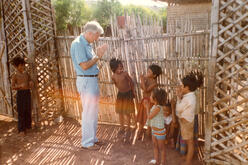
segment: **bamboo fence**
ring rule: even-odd
[[[140,88],[140,75],[147,72],[148,66],[154,63],[159,65],[162,67],[163,73],[158,79],[159,85],[167,91],[170,100],[173,97],[175,89],[182,77],[190,71],[198,69],[207,75],[209,47],[209,32],[204,32],[185,34],[162,34],[162,25],[160,21],[149,18],[141,20],[139,16],[125,16],[125,28],[120,28],[117,19],[112,19],[112,31],[113,37],[106,38],[102,38],[94,45],[96,46],[105,43],[109,45],[108,51],[99,63],[100,72],[99,76],[100,92],[100,104],[99,121],[105,123],[114,124],[118,124],[118,117],[114,109],[115,101],[117,90],[111,80],[112,73],[109,67],[109,61],[113,56],[122,60],[125,68],[134,81],[137,96],[136,105],[142,99],[142,92]],[[70,45],[76,36],[57,36],[56,40],[60,62],[62,78],[62,88],[66,114],[77,119],[80,119],[82,110],[80,100],[78,96],[75,84],[76,77],[70,55]],[[199,122],[200,128],[199,133],[200,137],[204,138],[204,114],[206,110],[206,104],[205,100],[206,96],[207,76],[205,79],[204,85],[198,93],[199,105],[200,112],[199,117]]]

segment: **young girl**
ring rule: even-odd
[[[157,78],[162,72],[162,71],[161,67],[155,64],[153,64],[148,67],[147,73],[145,76],[143,75],[140,76],[141,83],[140,84],[141,88],[143,91],[143,98],[141,102],[138,110],[137,121],[139,124],[139,126],[137,138],[138,140],[142,138],[142,135],[144,131],[143,128],[147,120],[147,116],[149,113],[149,111],[152,106],[152,105],[150,102],[150,97],[152,90],[158,86],[157,82]],[[151,129],[150,128],[148,126],[147,132],[149,136]]]
[[[33,84],[28,73],[25,70],[25,62],[23,58],[19,57],[15,57],[12,62],[17,71],[13,76],[12,79],[12,89],[17,90],[16,100],[17,100],[18,123],[18,132],[24,135],[26,134],[26,130],[31,128],[31,122],[32,124],[31,117],[31,94],[30,89],[33,85]]]
[[[166,131],[164,125],[164,115],[163,106],[167,97],[165,90],[156,88],[152,91],[152,93],[150,97],[150,101],[154,104],[151,109],[148,118],[148,123],[151,127],[152,131],[152,138],[154,149],[154,157],[156,162],[153,163],[158,165],[160,164],[159,155],[160,153],[161,160],[161,164],[164,165],[165,165],[165,141]]]
[[[167,103],[164,107],[163,105],[164,113],[164,123],[166,131],[167,136],[166,137],[165,144],[169,144],[167,143],[169,142],[173,143],[172,140],[171,136],[172,138],[171,131],[172,131],[171,129],[172,123],[171,125],[172,121],[172,112],[170,103]]]
[[[115,109],[116,109],[116,113],[118,113],[121,127],[121,129],[119,133],[121,135],[125,133],[124,124],[124,118],[126,118],[127,124],[127,128],[128,128],[126,137],[130,136],[131,132],[130,127],[130,119],[131,119],[130,115],[133,114],[134,114],[135,110],[133,99],[135,95],[133,82],[131,78],[127,72],[123,70],[123,65],[121,61],[117,59],[114,58],[110,60],[110,67],[113,73],[112,78],[113,81],[115,85],[118,89],[118,91]]]
[[[191,72],[182,79],[182,85],[178,88],[177,93],[176,114],[177,115],[179,119],[180,129],[181,135],[183,140],[185,140],[187,144],[187,152],[185,165],[189,165],[193,163],[192,162],[194,151],[194,143],[193,139],[194,125],[194,119],[196,107],[196,97],[194,91],[203,84],[203,77],[201,73],[199,72]]]
[[[173,105],[173,104],[169,103],[171,102],[167,103],[163,108],[164,108],[164,116],[166,132],[167,135],[166,136],[165,144],[171,143],[170,144],[171,148],[175,148],[175,144],[177,136],[178,130],[177,122],[175,113],[175,109]]]

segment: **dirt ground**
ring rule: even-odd
[[[42,129],[32,129],[24,138],[17,133],[17,122],[11,120],[0,116],[0,164],[7,164],[11,165],[13,164],[20,165],[39,164],[50,165],[48,164],[67,165],[146,165],[153,157],[152,143],[150,140],[138,141],[133,140],[133,143],[127,143],[117,136],[119,130],[119,126],[103,125],[99,125],[97,133],[99,140],[104,141],[106,144],[97,151],[82,150],[80,148],[81,130],[80,123],[70,118],[65,118],[62,123],[49,125],[49,124]],[[183,162],[179,153],[173,149],[166,147],[166,159],[168,165],[181,165]],[[202,164],[197,159],[196,155],[193,164],[196,165]],[[135,131],[131,134],[134,135]]]

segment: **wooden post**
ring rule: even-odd
[[[29,0],[22,0],[23,13],[25,30],[26,34],[27,48],[28,53],[29,63],[31,70],[30,74],[31,78],[34,83],[34,87],[32,89],[32,109],[35,115],[35,123],[38,124],[39,120],[40,108],[40,104],[38,92],[38,80],[37,69],[35,63],[35,51],[33,34],[32,27],[32,22],[31,17]]]
[[[65,106],[62,88],[62,81],[63,81],[60,74],[57,74],[58,84],[59,91],[58,92],[61,97],[61,101],[60,114],[61,115],[65,112],[65,108],[64,108]],[[54,45],[55,51],[54,49],[55,53],[55,58],[57,63],[56,65],[58,69],[59,72],[60,70],[60,64],[59,66],[60,60],[56,42],[56,38],[54,37]],[[54,36],[56,36],[56,29],[55,16],[54,9],[51,5],[51,12],[53,23],[54,31],[53,29]]]
[[[9,70],[9,66],[7,53],[8,47],[7,49],[7,44],[6,35],[4,29],[4,20],[2,19],[2,24],[1,23],[2,29],[2,33],[3,37],[5,44],[4,42],[5,49],[4,54],[2,56],[1,60],[3,72],[1,76],[3,76],[4,82],[3,82],[5,94],[5,97],[7,101],[9,104],[9,106],[6,106],[7,113],[14,117],[14,111],[12,107],[13,104],[11,104],[12,102],[11,90],[9,78],[10,77]],[[1,14],[3,19],[4,15],[4,14],[3,7],[4,9],[3,2],[3,1],[1,0]]]
[[[208,69],[208,75],[209,79],[208,80],[208,85],[207,98],[208,112],[207,110],[206,115],[205,142],[205,161],[210,165],[211,141],[212,128],[213,114],[214,92],[215,84],[215,77],[216,57],[217,53],[218,37],[218,30],[219,10],[219,0],[215,0],[212,5],[211,22],[210,44],[209,64]]]

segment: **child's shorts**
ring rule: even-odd
[[[193,139],[194,126],[194,122],[188,122],[187,120],[183,119],[179,119],[181,134],[183,140],[189,140]]]
[[[161,140],[165,140],[166,134],[166,129],[165,128],[159,131],[155,131],[157,130],[152,129],[152,135],[156,137],[156,139]]]

